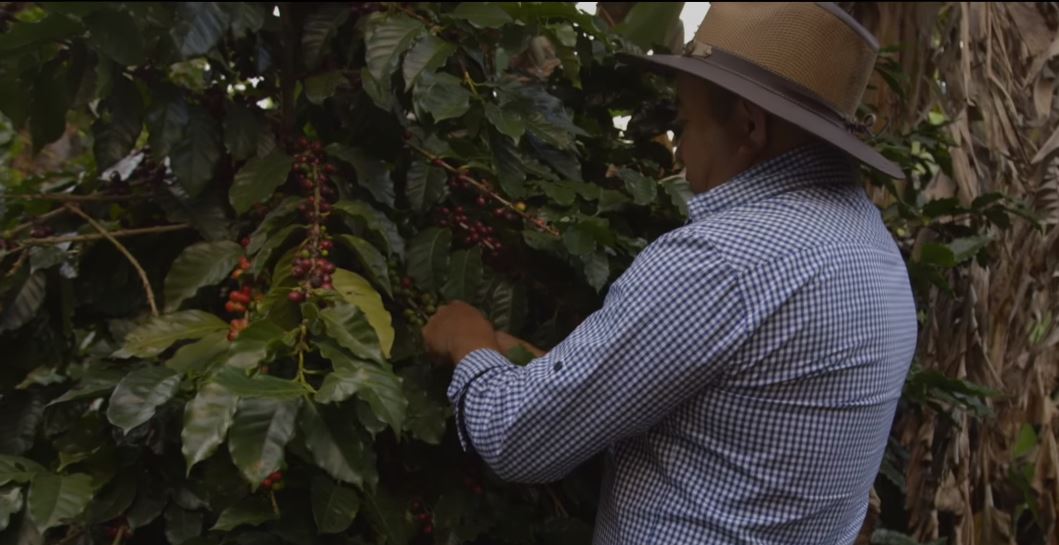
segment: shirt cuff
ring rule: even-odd
[[[493,349],[477,349],[467,354],[456,366],[453,377],[447,390],[447,396],[453,407],[454,417],[457,427],[457,434],[462,447],[465,452],[473,452],[473,447],[468,436],[465,424],[463,410],[465,396],[474,380],[492,370],[509,367],[519,369],[504,356]]]

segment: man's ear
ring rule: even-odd
[[[766,147],[768,140],[768,115],[766,111],[758,106],[740,97],[736,104],[737,114],[743,139],[742,145],[750,157],[757,157]]]

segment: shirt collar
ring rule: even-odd
[[[775,195],[812,185],[838,181],[852,182],[855,175],[852,160],[841,152],[826,144],[819,143],[801,146],[776,157],[757,164],[715,187],[694,196],[688,202],[688,223],[698,222],[713,214],[741,205],[752,203]]]

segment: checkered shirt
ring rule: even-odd
[[[905,264],[876,207],[856,180],[855,169],[844,156],[824,145],[805,146],[758,165],[689,201],[689,222],[651,242],[609,289],[603,305],[549,352],[520,368],[492,349],[476,349],[459,362],[448,390],[464,449],[476,451],[502,480],[531,483],[559,480],[596,453],[605,453],[605,470],[593,542],[597,545],[849,545],[859,532],[916,342],[917,320]]]

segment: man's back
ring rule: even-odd
[[[760,166],[691,201],[691,222],[677,231],[682,238],[704,242],[687,247],[680,260],[717,259],[729,264],[744,303],[746,335],[705,389],[687,400],[647,432],[612,445],[607,451],[608,464],[595,540],[598,544],[698,543],[849,544],[861,526],[870,487],[879,465],[897,401],[915,348],[916,320],[905,265],[876,208],[853,180],[844,158],[823,147],[798,150]],[[644,373],[667,361],[644,361]],[[690,295],[685,305],[711,305]],[[665,341],[679,347],[688,340],[675,338]],[[676,357],[695,357],[677,348]]]
[[[825,144],[798,148],[758,165],[689,202],[690,222],[651,243],[609,290],[602,306],[548,353],[519,368],[493,349],[472,350],[456,368],[449,390],[464,447],[475,450],[503,480],[542,483],[560,478],[593,455],[605,451],[608,460],[594,540],[597,545],[700,544],[851,544],[861,521],[915,344],[916,316],[903,260],[864,189],[854,185],[851,164]]]

